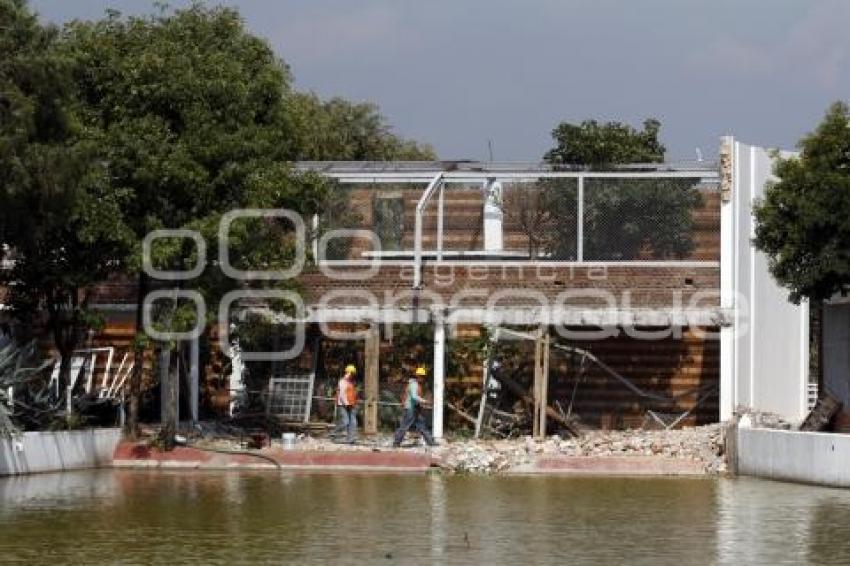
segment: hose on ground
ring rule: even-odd
[[[242,450],[233,450],[210,448],[201,447],[196,445],[191,445],[187,444],[187,446],[198,450],[215,453],[234,455],[247,455],[267,461],[275,465],[279,469],[283,469],[279,462],[270,457],[260,453]]]

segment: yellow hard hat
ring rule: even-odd
[[[422,366],[420,366],[416,368],[415,373],[416,376],[427,376],[427,370]]]
[[[345,373],[356,374],[357,372],[355,365],[351,364],[348,364],[345,368]]]

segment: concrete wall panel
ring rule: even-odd
[[[850,435],[826,433],[818,433],[764,429],[742,429],[738,430],[737,454],[739,474],[769,479],[846,487],[850,487]]]
[[[121,431],[117,428],[72,431],[38,432],[25,432],[19,437],[11,439],[0,439],[0,476],[107,466],[111,465],[114,451],[121,437]]]

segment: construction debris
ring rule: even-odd
[[[469,473],[494,474],[511,470],[519,470],[533,463],[536,458],[542,456],[608,457],[615,456],[652,456],[691,460],[701,463],[706,474],[720,474],[726,471],[723,444],[723,430],[720,424],[700,427],[657,431],[593,431],[574,438],[548,437],[544,440],[537,441],[528,436],[518,440],[457,441],[440,448],[444,469],[457,473]]]

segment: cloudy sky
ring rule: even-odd
[[[238,6],[251,31],[266,38],[294,71],[297,86],[327,97],[334,95],[377,102],[398,133],[431,143],[442,158],[486,159],[488,140],[492,140],[496,160],[537,160],[550,145],[550,131],[559,121],[620,120],[639,125],[647,115],[660,118],[669,160],[693,159],[698,147],[708,159],[715,156],[719,136],[730,133],[747,142],[789,149],[817,123],[830,101],[850,98],[850,2],[844,0],[481,0],[234,0],[221,3]],[[58,22],[101,17],[108,6],[133,15],[153,10],[148,0],[30,0],[43,19]]]

